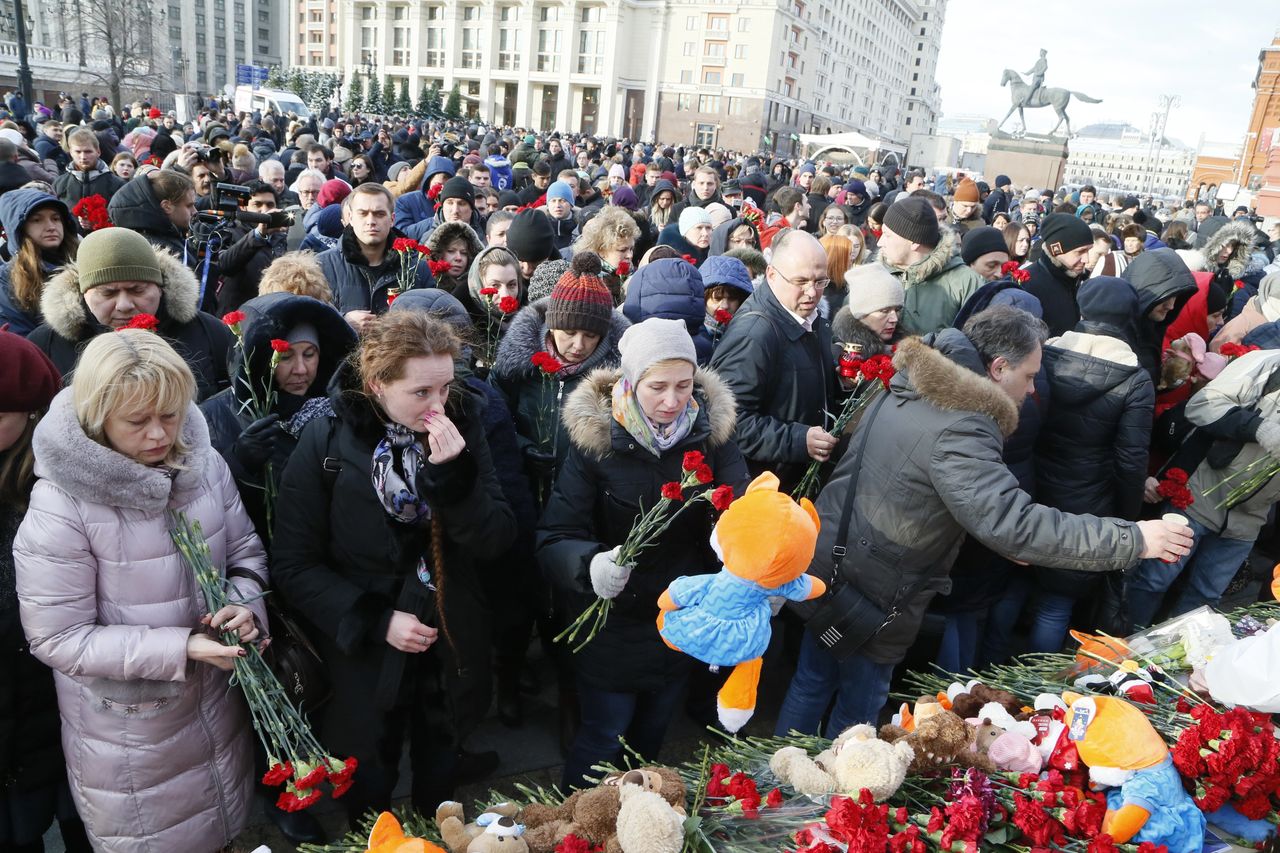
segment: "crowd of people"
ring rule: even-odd
[[[498,754],[468,752],[468,739],[489,711],[518,728],[531,642],[540,641],[558,687],[566,788],[629,748],[652,759],[678,713],[711,723],[720,676],[664,644],[655,627],[659,595],[675,578],[718,570],[711,505],[691,507],[633,561],[618,554],[636,518],[699,451],[719,484],[740,490],[766,470],[790,493],[818,462],[821,533],[811,571],[832,589],[827,599],[778,608],[779,650],[793,671],[776,730],[831,734],[881,716],[894,668],[915,648],[951,671],[1061,648],[1071,627],[1121,633],[1220,599],[1246,561],[1280,494],[1280,479],[1266,477],[1228,506],[1223,485],[1242,472],[1280,467],[1280,234],[1260,232],[1247,209],[1225,216],[1205,202],[1164,209],[1136,196],[1101,197],[1093,188],[1039,188],[906,171],[496,127],[329,114],[308,119],[207,109],[187,125],[144,102],[118,110],[87,98],[0,121],[0,578],[0,850],[35,852],[55,819],[70,851],[218,850],[246,826],[255,798],[293,841],[321,839],[315,819],[279,810],[259,779],[267,765],[228,672],[241,649],[215,638],[233,632],[244,644],[303,637],[317,650],[328,698],[309,714],[322,744],[360,764],[343,804],[353,820],[390,802],[407,742],[413,805],[425,812],[498,766]],[[201,523],[216,566],[244,602],[209,614],[170,534],[177,511]],[[831,414],[868,386],[840,365],[888,354],[896,373],[851,430],[833,435]],[[613,603],[599,634],[577,654],[551,640],[598,597]],[[805,629],[818,612],[831,631]]]

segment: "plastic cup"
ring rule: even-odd
[[[1183,515],[1176,513],[1166,513],[1162,515],[1162,522],[1178,524],[1185,527],[1189,527],[1189,519]],[[1166,560],[1162,558],[1162,562],[1171,563],[1176,562],[1176,560]]]

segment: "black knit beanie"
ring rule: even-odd
[[[897,235],[913,243],[934,248],[942,240],[936,213],[928,200],[917,196],[909,196],[897,200],[890,206],[883,219],[883,226]]]

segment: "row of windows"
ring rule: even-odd
[[[603,19],[603,6],[583,6],[578,9],[577,21],[581,23],[600,23]],[[539,22],[552,22],[561,20],[561,6],[541,6],[537,8]],[[506,22],[519,21],[520,7],[507,5],[499,8],[499,20]],[[463,20],[468,21],[479,20],[480,6],[468,5],[462,7]],[[360,8],[361,20],[368,21],[375,20],[378,16],[378,6],[366,5]],[[409,6],[398,5],[392,8],[392,20],[404,21],[409,19]],[[427,20],[439,20],[443,18],[443,6],[430,5],[425,7]],[[746,27],[740,27],[740,31],[746,31]]]
[[[721,112],[722,102],[727,101],[727,114],[737,116],[745,113],[745,99],[737,97],[724,98],[714,95],[698,95],[697,100],[697,111],[706,114],[717,114]],[[678,94],[677,99],[677,111],[693,111],[694,96],[689,94]]]

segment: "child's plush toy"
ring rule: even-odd
[[[474,823],[464,825],[464,810],[462,804],[452,801],[445,801],[436,810],[436,825],[450,853],[488,853],[495,850],[504,853],[528,853],[529,847],[523,839],[524,827],[515,820],[519,813],[519,807],[512,803],[503,803],[492,807],[477,817]]]
[[[818,597],[826,591],[825,582],[804,572],[813,559],[819,528],[819,518],[813,504],[805,498],[798,504],[779,490],[779,479],[768,471],[755,479],[742,497],[732,503],[721,516],[712,533],[711,543],[725,568],[713,575],[686,576],[676,579],[659,598],[658,628],[667,645],[714,667],[735,666],[718,695],[718,715],[721,723],[728,732],[737,732],[753,714],[763,655],[771,638],[769,597],[780,597],[799,602]]]
[[[880,738],[895,744],[904,742],[912,748],[915,758],[909,770],[913,773],[926,773],[948,767],[974,767],[988,773],[994,772],[994,766],[988,757],[971,749],[977,730],[951,711],[941,711],[922,720],[916,720],[914,731],[908,732],[891,724],[882,726],[879,732]]]
[[[435,844],[424,839],[406,837],[398,819],[389,812],[382,812],[376,821],[367,844],[366,853],[447,853],[444,849]]]
[[[1170,853],[1198,853],[1202,850],[1206,819],[1185,790],[1165,743],[1142,712],[1127,701],[1113,697],[1065,693],[1063,697],[1069,705],[1066,722],[1067,737],[1076,745],[1080,758],[1089,769],[1090,784],[1097,789],[1106,788],[1108,807],[1102,829],[1118,844],[1149,842],[1165,846]]]
[[[812,759],[799,747],[783,747],[770,758],[770,768],[779,781],[791,787],[799,794],[820,796],[838,793],[856,798],[863,788],[869,791],[878,803],[893,796],[904,781],[907,770],[915,757],[911,748],[905,741],[893,744],[877,739],[875,729],[868,725],[856,725],[842,733],[829,749]]]
[[[983,716],[979,713],[984,706],[994,703],[999,705],[1015,718],[1023,713],[1023,703],[1013,694],[1007,691],[992,688],[976,680],[972,680],[965,685],[953,682],[945,693],[951,704],[950,709],[963,719]]]
[[[617,853],[622,849],[617,837],[619,816],[621,808],[620,786],[624,773],[608,776],[595,788],[576,791],[559,806],[529,804],[521,811],[521,821],[528,827],[524,837],[532,853],[552,853],[556,845],[570,833],[595,846],[600,846],[608,853]],[[685,808],[686,788],[678,772],[668,767],[654,766],[627,773],[641,773],[645,781],[645,789],[658,795],[674,809],[681,811]]]
[[[616,840],[623,853],[680,853],[684,845],[684,814],[652,789],[653,777],[643,771],[633,770],[623,775],[619,781],[619,794],[620,806],[616,821]],[[660,775],[656,784],[663,784]]]

